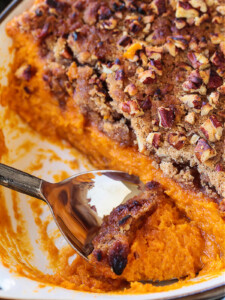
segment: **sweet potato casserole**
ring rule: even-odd
[[[98,292],[109,291],[144,292],[159,291],[154,287],[136,281],[145,280],[159,281],[176,278],[183,279],[225,270],[225,163],[224,140],[225,94],[225,0],[87,0],[36,0],[30,9],[12,20],[7,26],[7,34],[12,37],[15,56],[9,75],[9,86],[3,89],[1,102],[17,112],[32,128],[50,137],[64,139],[85,154],[96,168],[122,170],[139,176],[146,185],[140,198],[131,200],[115,209],[105,220],[99,235],[94,241],[94,250],[90,257],[91,265],[78,258],[65,286],[71,288]]]

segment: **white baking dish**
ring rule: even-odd
[[[39,288],[39,283],[12,273],[0,263],[0,297],[4,298],[27,299],[94,299],[98,300],[103,299],[122,299],[126,300],[131,299],[173,299],[177,298],[188,299],[217,299],[225,296],[225,272],[215,278],[209,278],[205,277],[205,281],[194,283],[191,285],[167,292],[141,295],[128,295],[120,296],[105,294],[98,294],[82,293],[57,287],[47,286],[43,288]],[[34,146],[32,150],[24,156],[19,156],[16,150],[24,141],[28,139],[39,145],[43,150],[52,149],[66,160],[70,160],[75,159],[68,148],[61,149],[60,147],[53,145],[28,129],[26,134],[22,135],[17,135],[17,127],[26,127],[18,117],[18,124],[12,131],[9,126],[10,121],[2,124],[6,139],[7,145],[10,150],[10,159],[14,161],[13,165],[24,170],[24,166],[29,164],[38,153],[38,148]],[[7,84],[6,76],[8,64],[12,61],[13,55],[8,51],[12,41],[5,35],[5,24],[14,16],[20,13],[30,6],[33,0],[24,0],[10,11],[0,25],[0,67],[2,71],[1,84]],[[68,163],[52,163],[47,158],[43,168],[33,174],[51,180],[53,176],[46,171],[51,170],[52,174],[57,174],[58,170],[64,169],[71,174],[75,173],[69,168]],[[27,228],[30,232],[33,239],[38,236],[36,225],[34,223],[32,213],[27,202],[27,196],[20,196],[21,202],[21,209],[26,216]],[[37,267],[48,272],[47,268],[42,262],[46,260],[44,252],[43,254],[34,240],[34,262]],[[6,189],[3,189],[6,195],[10,214],[13,219],[13,215],[10,209],[12,200],[11,195]],[[4,115],[4,109],[0,107],[0,115]],[[86,169],[80,163],[80,170]],[[64,243],[62,237],[60,243]]]

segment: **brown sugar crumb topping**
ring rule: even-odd
[[[140,152],[154,157],[163,170],[166,162],[168,174],[178,181],[183,182],[183,176],[178,166],[184,165],[198,170],[203,190],[210,194],[210,188],[215,188],[218,194],[225,197],[225,185],[220,183],[225,177],[224,170],[218,172],[216,165],[224,163],[224,140],[225,54],[225,37],[224,33],[225,17],[225,6],[222,1],[200,0],[157,0],[149,1],[127,0],[92,0],[87,2],[83,0],[45,0],[35,3],[30,10],[14,20],[14,29],[30,34],[39,45],[40,55],[46,62],[43,80],[63,110],[67,110],[67,99],[71,98],[88,120],[97,125],[100,130],[124,146],[137,146]],[[29,90],[29,81],[35,73],[32,66],[21,65],[15,75],[18,80],[25,80]],[[189,176],[191,182],[194,176]]]

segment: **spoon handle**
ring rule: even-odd
[[[0,185],[2,185],[6,187],[31,196],[40,199],[44,201],[46,201],[42,193],[41,189],[43,181],[43,180],[29,174],[16,169],[3,164],[0,164]]]

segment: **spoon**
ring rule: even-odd
[[[47,203],[51,211],[55,221],[64,237],[67,241],[81,256],[87,260],[89,255],[93,250],[92,240],[97,235],[102,223],[103,217],[110,214],[113,209],[119,205],[140,193],[139,186],[141,183],[139,177],[118,171],[108,170],[103,170],[86,172],[75,175],[67,179],[57,183],[50,183],[29,174],[0,163],[0,184],[6,187],[42,200]]]

